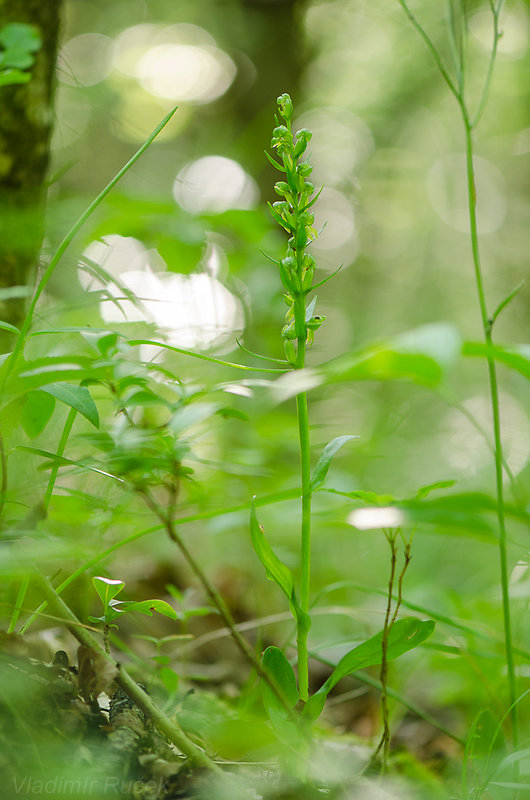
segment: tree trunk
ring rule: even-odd
[[[0,29],[9,23],[24,23],[33,25],[38,30],[42,43],[36,54],[30,81],[25,84],[0,87],[0,289],[27,284],[37,263],[42,241],[45,191],[45,178],[49,160],[49,149],[53,118],[53,94],[60,14],[62,0],[0,0]],[[24,300],[20,298],[0,299],[0,319],[15,325],[19,324],[24,312]]]

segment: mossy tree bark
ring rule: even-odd
[[[0,29],[9,23],[24,23],[34,25],[38,30],[43,46],[35,53],[35,62],[31,70],[31,80],[26,84],[0,87],[0,288],[22,285],[28,281],[37,264],[43,236],[44,190],[53,118],[53,98],[55,67],[62,0],[0,0]],[[15,298],[0,302],[0,318],[16,326],[24,313],[24,299]]]

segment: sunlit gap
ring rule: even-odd
[[[99,310],[105,323],[142,322],[154,324],[158,332],[154,336],[173,346],[189,349],[218,349],[230,343],[231,347],[244,328],[244,313],[240,300],[227,289],[215,275],[220,257],[218,245],[210,245],[201,265],[202,271],[187,275],[163,271],[166,266],[156,250],[147,250],[139,240],[118,235],[108,235],[86,247],[78,266],[79,281],[85,290],[103,292]],[[159,348],[142,346],[141,358],[150,359],[159,354]],[[127,294],[131,292],[134,298],[128,299]]]

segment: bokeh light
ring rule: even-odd
[[[111,66],[111,55],[112,39],[102,34],[96,33],[86,33],[74,37],[65,43],[61,49],[58,61],[58,72],[60,81],[71,86],[92,86],[99,83],[105,79],[109,73]]]
[[[191,103],[208,103],[224,94],[233,82],[237,71],[235,64],[227,54],[216,46],[214,38],[205,30],[196,25],[182,24],[165,27],[153,24],[141,24],[127,29],[118,36],[113,51],[113,66],[121,73],[137,80],[144,89],[156,97]]]
[[[186,165],[178,174],[173,187],[173,195],[180,206],[190,213],[220,213],[229,209],[249,209],[255,206],[259,199],[259,191],[255,182],[236,161],[225,157],[212,155],[203,157]]]
[[[85,250],[78,266],[79,281],[87,291],[103,291],[100,307],[101,316],[106,323],[126,322],[144,322],[154,324],[163,340],[176,347],[204,349],[221,346],[232,340],[244,330],[244,314],[241,302],[215,277],[206,271],[185,275],[153,270],[165,266],[157,250],[149,250],[137,239],[110,234],[99,241],[92,242]],[[152,348],[144,348],[141,355],[152,358]],[[96,272],[101,267],[110,278],[106,280]],[[207,270],[212,257],[211,252],[204,265]],[[155,355],[159,354],[159,348],[155,348]]]

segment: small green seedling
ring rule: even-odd
[[[104,613],[101,617],[88,616],[89,621],[93,623],[103,623],[105,648],[109,652],[109,646],[108,635],[111,628],[118,628],[114,621],[123,613],[134,611],[150,616],[155,611],[177,621],[178,615],[174,608],[164,600],[156,599],[140,601],[128,601],[116,600],[117,595],[123,590],[125,583],[121,580],[95,576],[92,580],[95,589],[103,605]]]

